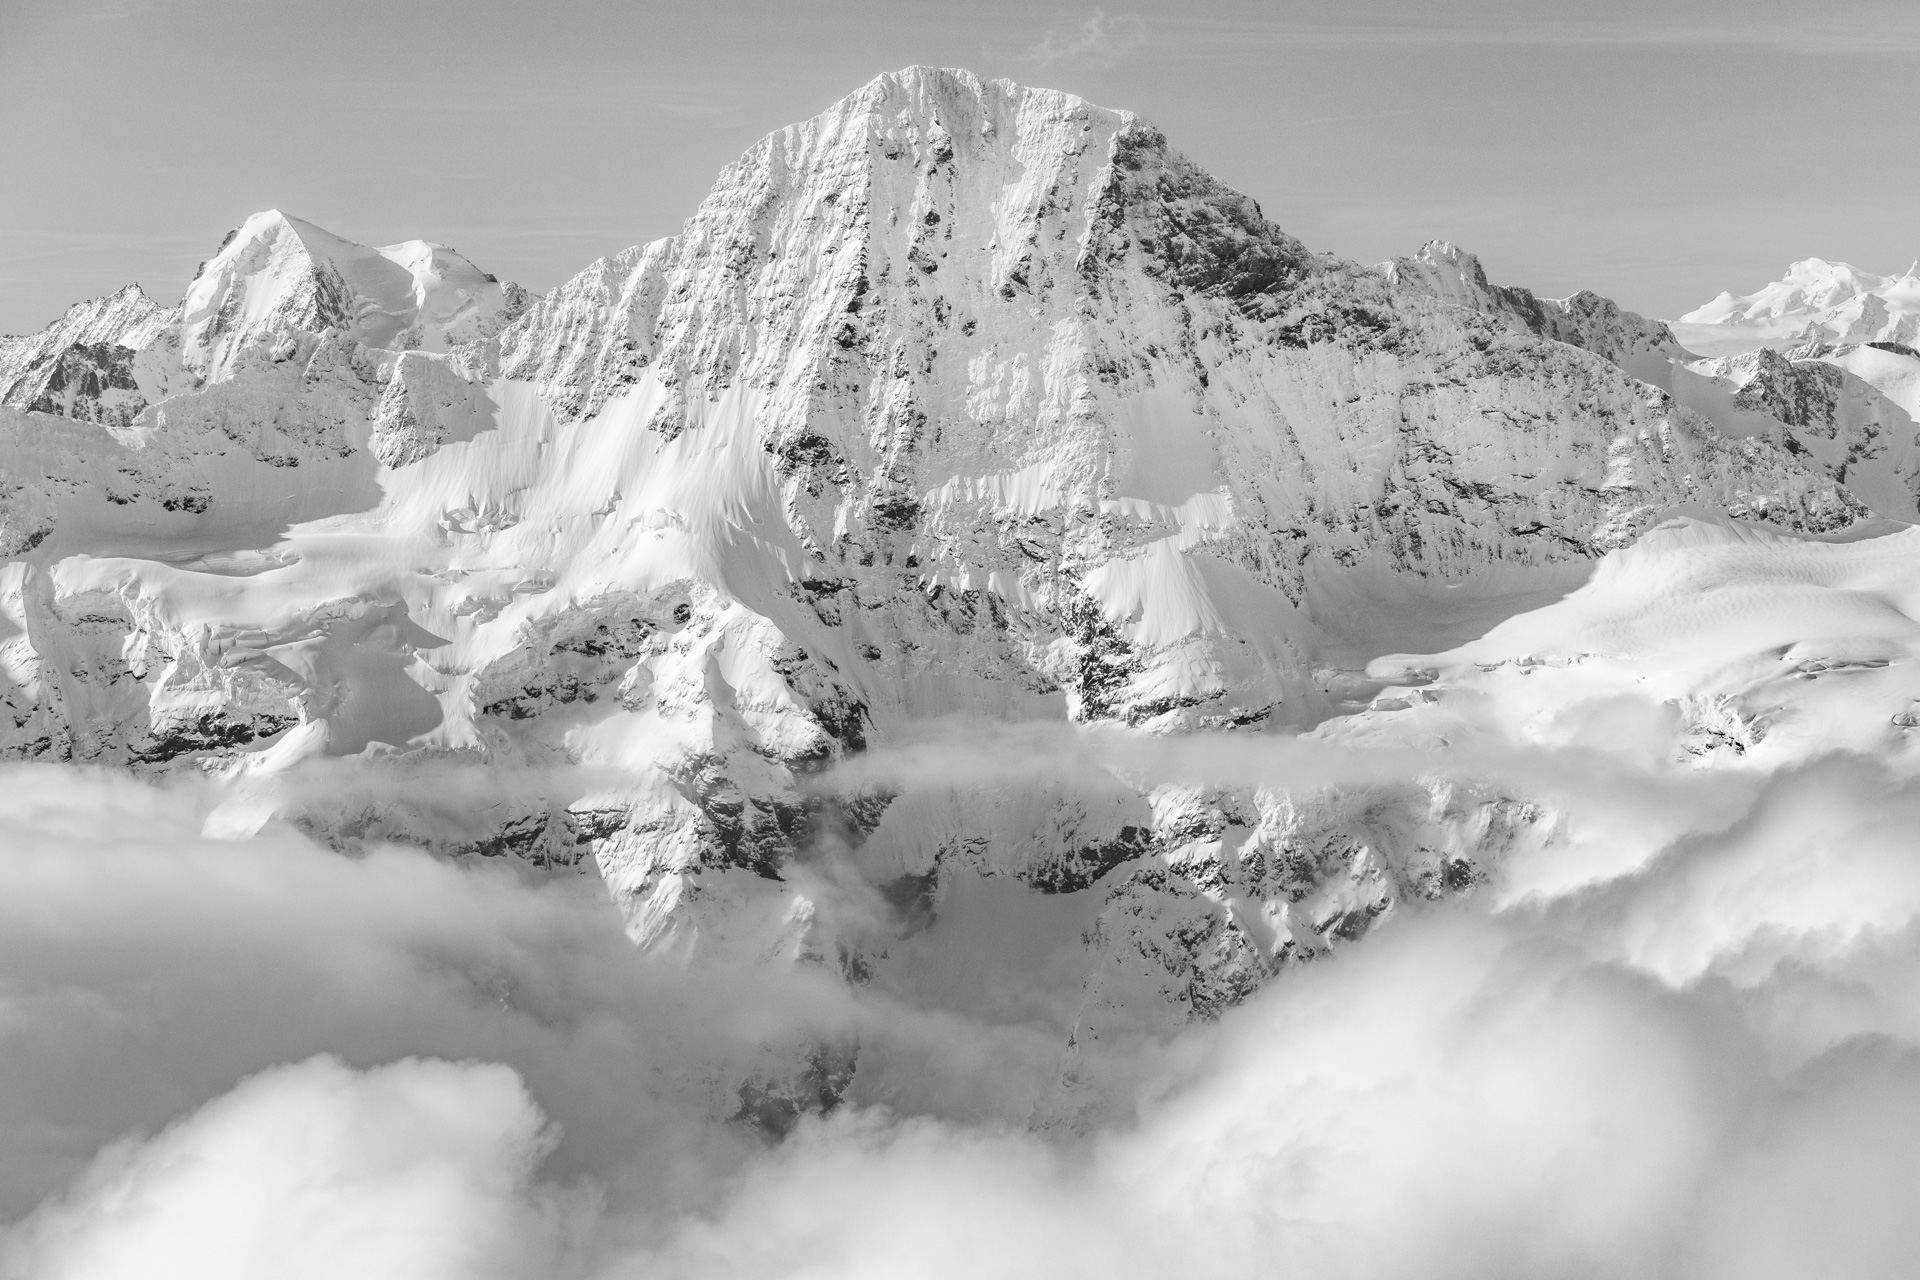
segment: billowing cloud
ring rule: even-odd
[[[1342,1277],[1902,1275],[1920,1238],[1920,900],[1910,850],[1920,791],[1897,757],[1831,753],[1775,772],[1665,764],[1677,727],[1657,709],[1581,705],[1525,743],[1500,730],[1498,711],[1449,721],[1445,750],[1306,738],[1161,741],[945,725],[843,773],[848,784],[1006,786],[1019,771],[1361,788],[1449,769],[1487,772],[1559,809],[1569,837],[1519,854],[1485,893],[1400,915],[1364,941],[1289,971],[1245,1005],[1169,1039],[1112,1045],[1111,1105],[1083,1120],[1036,1105],[1064,1069],[1053,1031],[1015,1017],[856,987],[806,964],[665,969],[636,955],[595,878],[454,865],[396,846],[344,858],[273,822],[243,840],[201,835],[223,792],[36,766],[0,775],[0,1124],[18,1139],[0,1153],[0,1202],[12,1275],[60,1277],[192,1273],[274,1274],[529,1277],[1178,1276],[1206,1269]],[[773,1142],[738,1121],[740,1081],[810,1043],[858,1043],[861,1068],[847,1105]],[[812,868],[811,892],[835,893],[832,868]]]
[[[707,1063],[740,1058],[807,1028],[837,1028],[852,1016],[843,992],[809,972],[741,975],[712,971],[690,981],[637,964],[612,904],[591,874],[526,880],[504,867],[462,868],[392,845],[348,859],[278,824],[240,842],[199,835],[216,796],[198,786],[156,787],[109,775],[25,766],[0,776],[0,1124],[12,1138],[0,1158],[0,1214],[15,1217],[78,1173],[98,1147],[129,1132],[154,1131],[258,1071],[326,1052],[359,1069],[413,1057],[502,1062],[514,1068],[564,1136],[546,1164],[557,1177],[649,1175],[681,1187],[676,1170],[720,1170],[746,1140],[705,1120],[733,1100],[709,1095]]]
[[[404,1060],[360,1074],[331,1058],[319,1057],[255,1075],[150,1141],[108,1147],[67,1197],[42,1210],[16,1240],[15,1269],[51,1280],[108,1280],[137,1275],[246,1280],[269,1274],[292,1280],[387,1276],[440,1280],[527,1275],[554,1257],[564,1213],[558,1200],[536,1201],[525,1185],[547,1144],[543,1119],[514,1071],[501,1065]]]
[[[1844,1275],[1899,1275],[1912,1242],[1920,1056],[1888,1038],[1847,1038],[1795,1063],[1726,985],[1684,989],[1464,913],[1422,920],[1299,977],[1229,1021],[1192,1074],[1146,1110],[1140,1125],[1069,1154],[1009,1134],[849,1117],[811,1128],[776,1156],[751,1167],[719,1216],[689,1222],[666,1248],[612,1274],[706,1276],[885,1275],[907,1257],[922,1276],[1178,1276],[1200,1264],[1237,1273],[1358,1277],[1611,1276],[1798,1276],[1837,1255]]]

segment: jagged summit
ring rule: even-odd
[[[1400,291],[1427,295],[1439,301],[1507,319],[1535,335],[1591,351],[1641,376],[1684,354],[1667,326],[1620,308],[1611,300],[1586,290],[1562,299],[1542,299],[1523,287],[1492,285],[1477,257],[1446,240],[1430,240],[1416,255],[1383,262],[1375,268]]]
[[[1441,300],[1481,310],[1493,295],[1494,290],[1477,256],[1446,240],[1437,238],[1429,241],[1412,257],[1400,257],[1378,264],[1376,268],[1397,286],[1420,289]]]
[[[1116,287],[1129,261],[1166,287],[1254,301],[1299,275],[1309,253],[1263,219],[1256,203],[1219,183],[1169,148],[1164,137],[1130,113],[1100,109],[1068,94],[980,80],[965,72],[912,68],[880,77],[812,119],[769,134],[726,170],[681,234],[599,263],[543,300],[502,344],[504,372],[542,385],[562,415],[590,414],[651,363],[671,361],[675,380],[718,387],[734,378],[739,356],[686,345],[710,317],[675,301],[712,302],[763,333],[746,359],[766,377],[796,361],[816,365],[860,344],[872,327],[923,309],[937,330],[963,329],[965,339],[994,311],[1022,330],[1035,327],[1031,311]],[[557,324],[568,331],[563,346],[530,342]]]
[[[377,249],[359,245],[276,209],[249,216],[200,267],[178,307],[160,308],[136,284],[77,305],[39,334],[0,338],[0,405],[125,428],[158,401],[236,379],[247,369],[277,365],[298,356],[303,365],[324,349],[327,361],[348,356],[352,349],[470,354],[525,308],[525,290],[503,283],[446,247],[418,240]]]
[[[151,300],[140,284],[132,283],[101,297],[75,303],[43,330],[23,335],[0,335],[0,344],[43,343],[64,339],[73,342],[109,341],[164,310]]]
[[[177,316],[174,310],[160,308],[136,283],[102,297],[75,304],[55,322],[37,334],[0,337],[0,406],[104,423],[125,423],[146,404],[134,375],[134,352],[160,340]]]

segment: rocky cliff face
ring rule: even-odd
[[[1477,257],[1445,241],[1431,241],[1413,258],[1399,258],[1380,264],[1377,269],[1398,290],[1501,318],[1519,331],[1586,350],[1629,370],[1648,361],[1671,361],[1687,357],[1667,325],[1623,310],[1609,299],[1585,290],[1565,299],[1540,299],[1524,287],[1491,285]]]
[[[223,821],[287,815],[343,845],[384,837],[550,865],[597,864],[645,946],[785,953],[881,982],[931,936],[991,930],[976,906],[1013,893],[1078,960],[1077,1045],[1092,1026],[1210,1016],[1293,962],[1359,936],[1398,904],[1468,890],[1516,843],[1556,839],[1554,817],[1525,796],[1464,777],[1393,789],[1174,786],[1101,765],[1059,778],[972,776],[952,761],[868,777],[847,766],[945,716],[1129,734],[1339,732],[1422,697],[1361,673],[1366,618],[1438,616],[1436,602],[1561,592],[1680,503],[1818,534],[1912,509],[1910,435],[1860,489],[1860,432],[1820,374],[1693,368],[1666,329],[1588,293],[1558,302],[1490,284],[1472,257],[1442,244],[1373,270],[1310,252],[1132,114],[951,70],[885,75],[814,119],[771,134],[727,170],[680,234],[602,261],[537,301],[431,244],[363,249],[280,213],[258,214],[229,238],[172,312],[128,290],[0,349],[0,741],[7,753],[221,771],[248,800]],[[328,757],[356,757],[353,786],[306,786]]]

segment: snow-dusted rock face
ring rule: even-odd
[[[1845,345],[1879,342],[1920,346],[1920,264],[1899,277],[1881,277],[1846,264],[1811,258],[1792,264],[1783,278],[1750,295],[1736,296],[1727,292],[1676,320],[1672,328],[1686,347],[1704,357],[1731,355],[1766,347],[1779,350],[1811,342]]]
[[[1642,371],[1690,409],[1710,419],[1727,436],[1767,440],[1840,481],[1878,516],[1905,521],[1920,520],[1920,355],[1892,344],[1847,346],[1812,343],[1780,352],[1764,347],[1738,355],[1699,360],[1681,359],[1662,368]]]
[[[342,844],[386,837],[552,865],[596,864],[649,947],[790,955],[878,982],[928,946],[987,946],[994,909],[1018,913],[1079,958],[1081,1029],[1212,1015],[1290,964],[1356,937],[1400,904],[1469,889],[1520,844],[1560,839],[1553,814],[1511,787],[1444,775],[1408,788],[1174,786],[1110,761],[973,778],[953,759],[861,774],[940,716],[1000,727],[1052,721],[1049,767],[1067,744],[1211,730],[1271,742],[1277,729],[1361,734],[1426,697],[1357,670],[1385,645],[1362,624],[1384,610],[1418,619],[1491,594],[1564,590],[1682,503],[1817,535],[1913,510],[1911,433],[1799,367],[1689,369],[1667,330],[1587,293],[1557,303],[1489,284],[1474,258],[1441,243],[1375,270],[1311,253],[1131,114],[960,72],[915,69],[883,77],[809,121],[771,134],[728,169],[679,235],[604,260],[532,303],[450,252],[419,242],[368,250],[274,211],[250,218],[202,269],[177,312],[122,293],[0,350],[10,382],[58,366],[0,416],[0,744],[9,754],[207,768],[231,779],[233,829],[280,812]],[[438,800],[449,779],[482,769],[500,778],[474,805]]]
[[[1685,357],[1668,326],[1622,309],[1611,300],[1585,290],[1565,299],[1540,299],[1524,287],[1491,285],[1477,257],[1445,241],[1429,241],[1414,258],[1401,257],[1378,265],[1377,269],[1400,291],[1508,319],[1525,332],[1593,352],[1631,371],[1645,367],[1649,357],[1658,363]]]
[[[116,293],[76,305],[46,329],[34,335],[0,337],[0,406],[102,423],[127,425],[147,404],[135,367],[136,353],[159,340],[176,317],[152,302],[137,285],[129,285]]]

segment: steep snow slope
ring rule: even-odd
[[[1375,270],[1312,254],[1131,114],[960,72],[909,69],[764,139],[727,170],[680,234],[602,261],[534,303],[433,245],[364,249],[274,211],[250,218],[200,272],[178,312],[92,320],[6,348],[32,362],[105,342],[139,389],[112,414],[60,399],[0,413],[0,731],[10,754],[201,767],[231,780],[222,830],[286,815],[344,845],[383,837],[561,865],[592,857],[648,946],[807,956],[922,993],[938,954],[998,963],[995,921],[1026,918],[1065,984],[1060,1026],[1158,1025],[1230,1005],[1288,963],[1360,935],[1399,901],[1468,889],[1509,849],[1553,838],[1552,814],[1512,787],[1450,774],[1395,791],[1168,780],[1103,755],[1059,773],[1074,744],[1212,729],[1260,745],[1348,712],[1370,725],[1409,700],[1356,669],[1361,658],[1441,634],[1440,648],[1569,588],[1678,504],[1697,504],[1813,535],[1913,511],[1906,452],[1878,488],[1855,489],[1858,458],[1820,455],[1761,398],[1741,408],[1729,381],[1686,369],[1667,330],[1586,293],[1558,303],[1489,285],[1473,259],[1443,244]],[[930,717],[984,721],[1023,771],[958,782],[953,761],[865,775],[846,762],[913,743]],[[450,779],[483,768],[496,780],[483,804],[452,804]]]
[[[1783,278],[1750,295],[1737,297],[1727,292],[1680,318],[1671,327],[1686,348],[1706,357],[1734,355],[1762,348],[1783,349],[1810,342],[1849,344],[1875,342],[1920,345],[1920,277],[1913,269],[1899,277],[1881,277],[1846,264],[1811,258],[1792,264]]]

